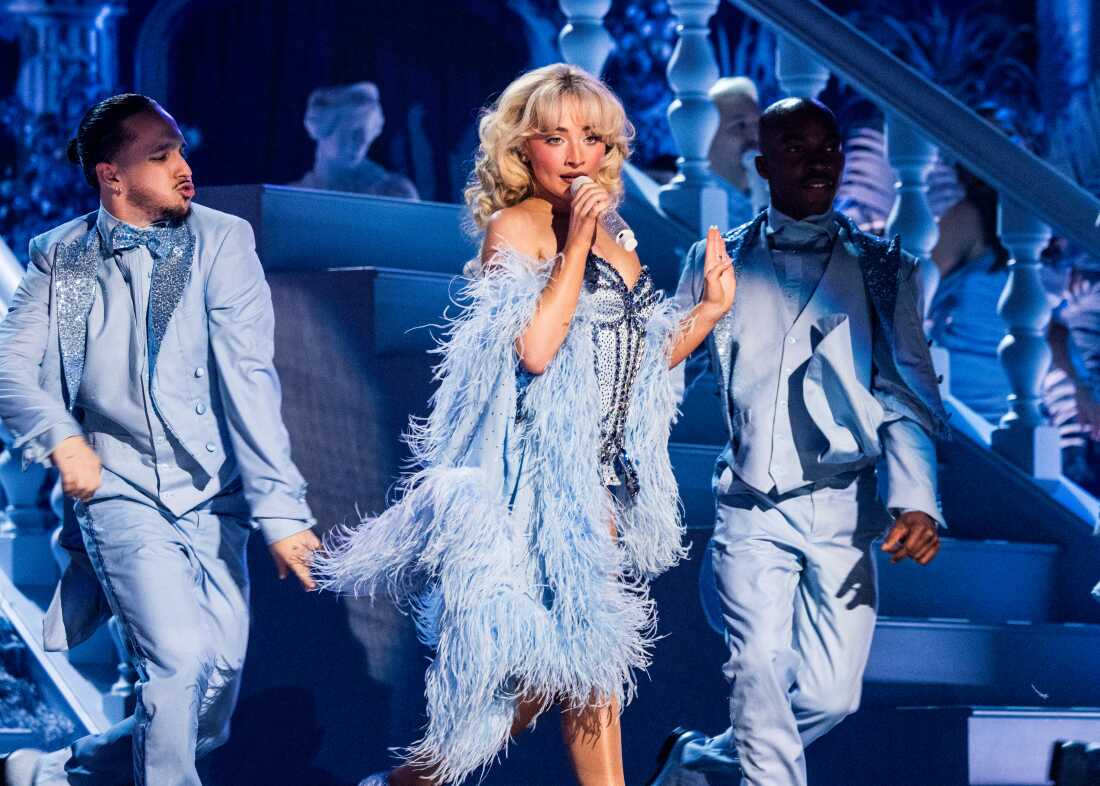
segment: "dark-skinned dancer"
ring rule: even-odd
[[[730,439],[716,466],[717,519],[708,552],[714,579],[702,582],[704,602],[720,620],[731,654],[723,669],[731,687],[731,728],[717,738],[679,729],[667,741],[652,784],[673,784],[679,771],[742,773],[744,786],[803,786],[807,782],[804,748],[857,708],[876,618],[872,541],[890,528],[881,547],[897,562],[908,557],[925,566],[939,550],[934,438],[944,430],[944,413],[919,317],[915,262],[893,242],[864,234],[831,207],[845,160],[835,117],[822,103],[788,98],[769,107],[761,118],[758,172],[770,182],[770,208],[724,237],[738,276],[738,303],[716,326],[694,368],[709,367],[717,384]],[[689,251],[677,296],[687,306],[701,293],[704,244],[698,243]]]

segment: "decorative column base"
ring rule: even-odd
[[[658,199],[660,208],[670,217],[689,228],[702,238],[710,226],[728,227],[728,205],[726,192],[719,187],[708,185],[700,187],[687,186],[674,180],[661,188]]]
[[[57,567],[50,549],[50,531],[31,532],[17,527],[5,516],[0,524],[0,567],[17,586],[31,585],[38,586],[46,586],[54,584],[58,577]]]
[[[1029,428],[1015,428],[1002,426],[994,430],[992,437],[993,450],[1033,477],[1042,480],[1059,480],[1062,476],[1061,448],[1058,429],[1051,426],[1041,426]]]
[[[55,582],[58,574],[50,545],[51,531],[57,522],[46,502],[45,485],[52,477],[43,466],[33,464],[23,471],[21,453],[6,448],[0,455],[0,482],[7,505],[0,514],[0,567],[16,585],[48,585]]]

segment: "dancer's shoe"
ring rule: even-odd
[[[707,737],[702,732],[676,727],[665,740],[657,756],[657,763],[655,771],[645,783],[645,786],[673,786],[675,777],[681,768],[681,761],[684,749],[689,742],[702,740]]]

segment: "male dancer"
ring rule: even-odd
[[[75,506],[87,557],[74,559],[60,589],[77,586],[79,567],[91,563],[138,671],[136,713],[103,734],[86,737],[57,752],[17,751],[5,763],[8,786],[130,783],[154,786],[200,786],[195,759],[226,741],[248,639],[246,543],[250,520],[263,531],[281,577],[292,572],[311,589],[307,562],[316,547],[303,479],[291,461],[288,436],[280,416],[280,389],[273,363],[273,316],[270,297],[248,222],[198,205],[181,134],[173,118],[146,96],[127,94],[104,99],[87,112],[68,151],[100,198],[100,209],[31,240],[30,264],[0,331],[0,415],[26,460],[53,464]],[[63,650],[87,638],[99,621],[94,598],[59,590],[45,622],[47,648]]]
[[[746,786],[805,786],[804,748],[857,708],[876,618],[874,565],[869,547],[893,516],[893,524],[882,546],[897,561],[907,557],[926,565],[939,549],[934,437],[944,430],[944,416],[918,313],[914,263],[897,245],[865,234],[831,208],[844,160],[835,117],[822,104],[806,99],[788,99],[770,106],[761,117],[758,172],[770,182],[771,202],[767,211],[726,235],[738,277],[737,303],[708,338],[709,362],[716,376],[731,439],[716,466],[717,521],[709,548],[730,656],[723,670],[731,685],[731,729],[711,740],[696,732],[675,732],[666,744],[654,784],[672,784],[675,771],[742,773]],[[701,293],[703,244],[696,244],[688,255],[677,297],[692,305]]]

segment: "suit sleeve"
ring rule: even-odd
[[[281,389],[274,363],[274,316],[269,288],[255,250],[254,234],[247,222],[239,221],[230,228],[211,266],[206,293],[211,346],[217,368],[229,436],[240,470],[245,498],[268,544],[309,528],[315,522],[306,501],[306,483],[291,459],[289,436],[281,417]]]
[[[874,358],[872,392],[885,411],[885,421],[880,431],[883,453],[879,463],[880,489],[883,501],[894,514],[909,511],[919,511],[927,514],[942,526],[946,525],[938,504],[937,478],[938,470],[932,420],[927,408],[903,380],[893,360],[896,354],[914,365],[928,354],[919,314],[919,297],[913,275],[916,266],[910,266],[900,283],[893,340],[899,345],[894,352],[880,331],[876,331],[873,354]],[[933,376],[931,361],[927,358],[927,368],[921,371]]]
[[[66,438],[82,434],[82,428],[70,413],[62,400],[42,389],[39,381],[41,369],[50,335],[50,310],[52,267],[50,255],[43,250],[37,240],[31,240],[29,266],[14,296],[6,318],[0,324],[0,416],[12,439],[12,447],[22,450],[24,468],[34,461],[50,466],[50,453]]]
[[[702,297],[703,279],[702,274],[705,251],[705,239],[694,243],[685,256],[677,288],[673,300],[682,316],[688,314],[697,304]],[[681,400],[688,389],[710,374],[710,355],[705,340],[687,359],[672,371],[673,375],[674,392]]]

